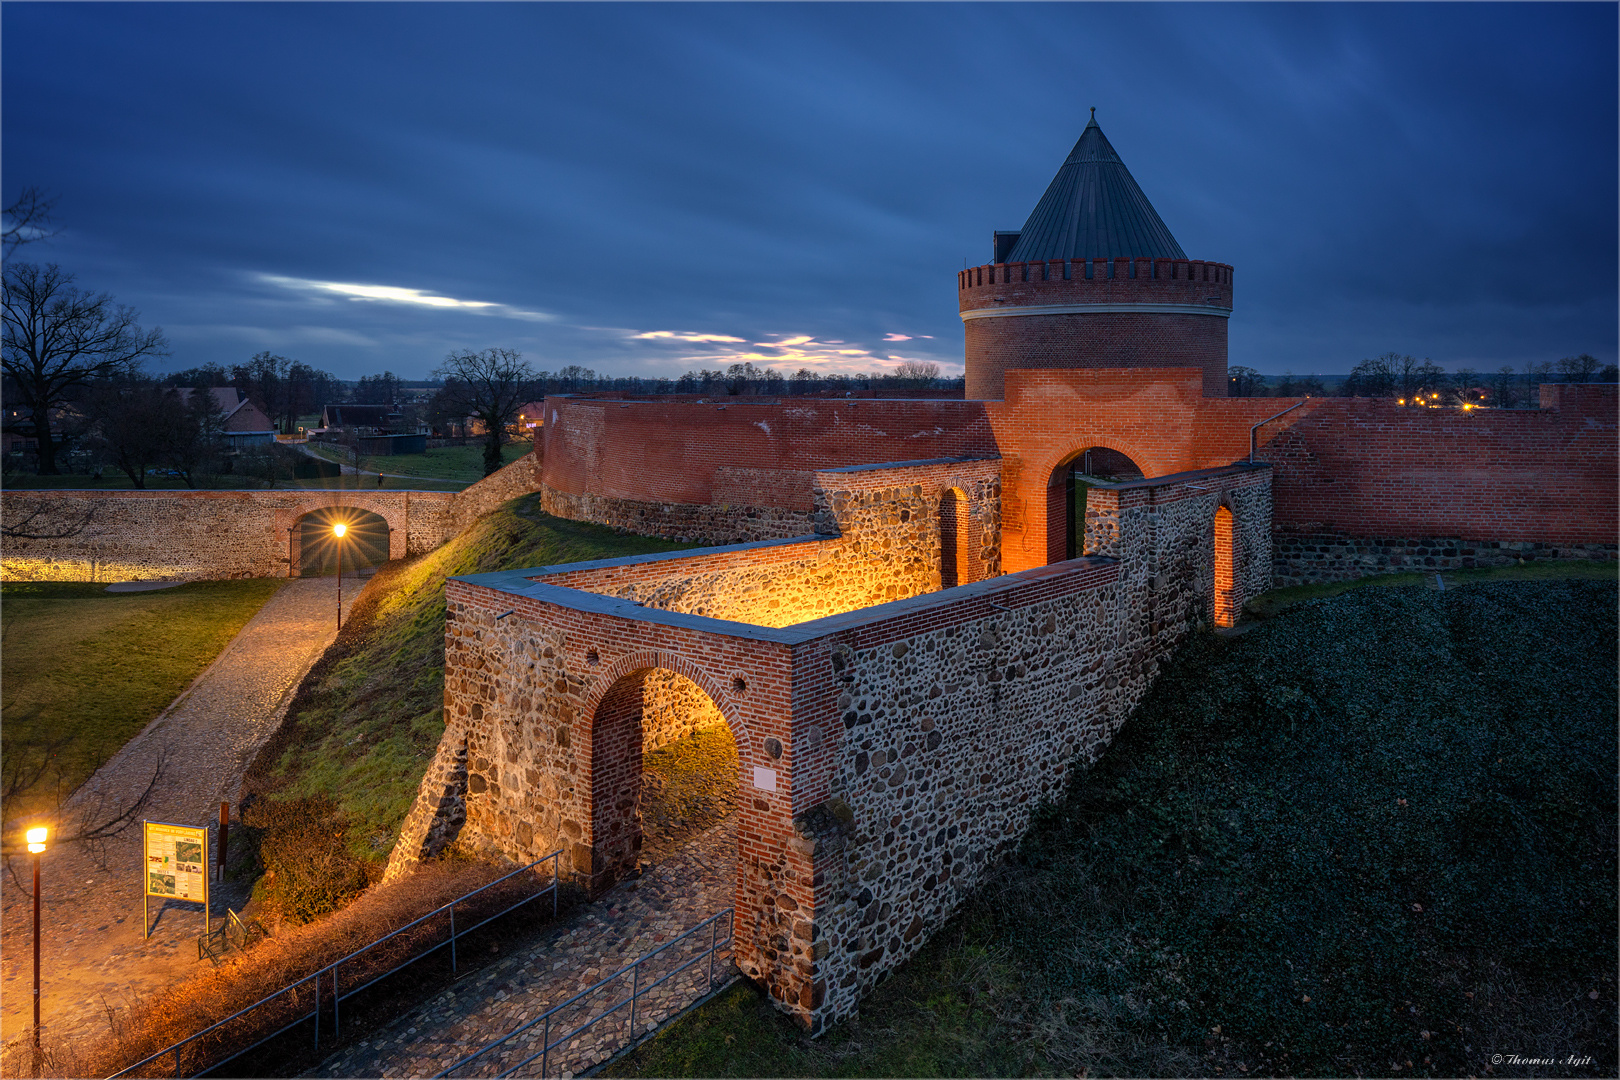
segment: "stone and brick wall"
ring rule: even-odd
[[[1616,453],[1617,393],[1614,385],[1545,386],[1541,410],[1469,410],[1411,409],[1380,399],[1313,399],[1303,417],[1269,440],[1261,456],[1274,464],[1276,576],[1279,584],[1296,584],[1412,569],[1447,569],[1508,564],[1522,558],[1614,558],[1620,517],[1620,457]]]
[[[774,627],[784,626],[939,589],[943,580],[943,558],[952,557],[960,585],[999,573],[999,462],[948,459],[851,468],[813,473],[816,535],[703,552],[609,560],[530,574],[534,580],[617,596],[650,607]],[[953,515],[960,554],[946,551],[941,527],[946,494],[959,493],[962,511]]]
[[[506,499],[534,490],[538,480],[534,457],[530,454],[461,492],[284,489],[243,491],[187,490],[110,491],[94,490],[10,490],[0,495],[0,513],[9,527],[28,519],[30,532],[45,532],[91,515],[83,530],[74,535],[55,539],[7,538],[0,556],[0,574],[11,580],[177,580],[288,576],[289,561],[298,566],[296,524],[307,512],[344,505],[381,516],[390,528],[389,554],[392,559],[431,551]]]
[[[1094,759],[1148,686],[1164,655],[1214,611],[1214,514],[1223,505],[1234,516],[1233,566],[1247,588],[1263,589],[1270,565],[1266,520],[1269,470],[1242,468],[1109,486],[1096,499],[1097,537],[1109,553],[938,590],[936,558],[932,591],[788,625],[739,618],[776,611],[740,590],[726,621],[678,610],[720,573],[805,573],[808,553],[863,539],[902,538],[913,528],[894,508],[937,505],[936,484],[975,490],[994,481],[993,463],[947,462],[819,474],[819,509],[846,531],[842,537],[455,578],[447,588],[446,733],[389,865],[391,878],[451,840],[525,861],[564,847],[569,875],[599,889],[632,867],[639,855],[639,755],[676,728],[674,687],[696,707],[691,724],[720,715],[738,743],[742,800],[737,895],[738,963],[811,1030],[853,1011],[860,994],[922,944],[997,856],[1017,841],[1042,797],[1055,797],[1073,764]]]

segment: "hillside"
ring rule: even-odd
[[[1021,847],[929,945],[864,1003],[860,1017],[809,1041],[748,984],[731,989],[610,1069],[612,1075],[1248,1075],[1614,1075],[1616,996],[1616,585],[1574,580],[1477,584],[1443,593],[1419,588],[1369,588],[1299,604],[1232,640],[1203,634],[1187,643],[1097,767],[1077,778],[1063,803],[1048,808]],[[1490,1068],[1493,1054],[1591,1058],[1579,1066]]]
[[[284,903],[294,920],[325,913],[379,873],[443,730],[444,580],[457,575],[670,550],[688,545],[614,533],[612,529],[553,518],[538,510],[538,497],[531,495],[507,503],[431,554],[382,567],[366,588],[342,634],[302,685],[282,729],[259,754],[244,784],[244,821],[258,832],[267,878],[263,896]],[[333,853],[331,838],[340,833],[346,843]],[[258,865],[239,866],[239,873],[257,873]]]

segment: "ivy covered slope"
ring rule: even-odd
[[[1234,639],[1199,634],[1182,649],[1095,768],[1076,777],[1063,803],[1044,809],[1011,862],[996,869],[934,940],[862,1004],[860,1018],[808,1041],[751,988],[732,989],[610,1069],[611,1075],[1290,1075],[1487,1075],[1492,1054],[1592,1059],[1581,1066],[1495,1068],[1495,1075],[1616,1075],[1616,585],[1610,581],[1488,582],[1455,589],[1371,588],[1297,605]]]
[[[553,518],[539,510],[537,495],[510,501],[431,554],[381,568],[336,643],[305,682],[283,728],[262,753],[248,776],[248,792],[278,803],[302,803],[334,815],[353,858],[374,862],[385,859],[443,730],[444,582],[451,576],[670,550],[689,545],[614,533],[611,529]]]
[[[1016,889],[989,899],[988,912],[1010,917],[1046,899],[1043,919],[1006,922],[1010,942],[1042,973],[1045,993],[1074,1003],[1103,1002],[1143,1033],[1267,1071],[1463,1074],[1483,1072],[1490,1052],[1518,1052],[1519,1039],[1614,1060],[1616,857],[1616,587],[1605,582],[1480,584],[1440,594],[1419,588],[1367,590],[1303,606],[1237,640],[1199,639],[1158,685],[1133,725],[1025,848],[1027,870]]]

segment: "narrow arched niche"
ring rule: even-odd
[[[951,487],[941,494],[939,506],[940,556],[941,588],[950,588],[970,582],[975,579],[971,569],[970,546],[972,542],[971,517],[967,496],[960,488]]]
[[[1235,626],[1243,601],[1238,584],[1235,543],[1235,519],[1230,509],[1223,504],[1216,509],[1213,522],[1213,619],[1216,626],[1226,627]]]

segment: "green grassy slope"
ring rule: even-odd
[[[338,641],[306,680],[284,726],[249,771],[248,791],[280,801],[310,800],[335,812],[352,858],[377,863],[385,858],[443,730],[444,582],[448,576],[671,550],[688,545],[619,534],[610,529],[553,518],[539,511],[537,495],[511,501],[433,553],[380,569]]]
[[[1100,1075],[1485,1075],[1493,1053],[1593,1057],[1582,1067],[1495,1069],[1502,1075],[1614,1076],[1616,995],[1616,585],[1592,580],[1486,583],[1444,593],[1420,588],[1372,588],[1299,604],[1232,640],[1202,634],[1186,645],[1103,759],[1037,821],[1015,861],[998,869],[932,943],[862,1004],[861,1018],[808,1041],[749,986],[734,988],[610,1069],[613,1075]]]
[[[0,609],[3,613],[4,712],[0,732],[0,758],[3,762],[6,819],[54,807],[58,795],[67,795],[174,700],[222,650],[283,583],[278,579],[194,582],[155,592],[111,594],[102,582],[7,582],[0,586]]]
[[[432,448],[421,454],[406,454],[382,456],[366,456],[359,459],[358,466],[363,471],[411,477],[431,478],[467,484],[480,480],[484,477],[483,444],[477,443],[473,445]],[[508,442],[502,448],[503,464],[510,464],[531,451],[534,445],[529,442]],[[310,443],[310,447],[318,456],[348,464],[353,464],[347,457],[317,443]]]

